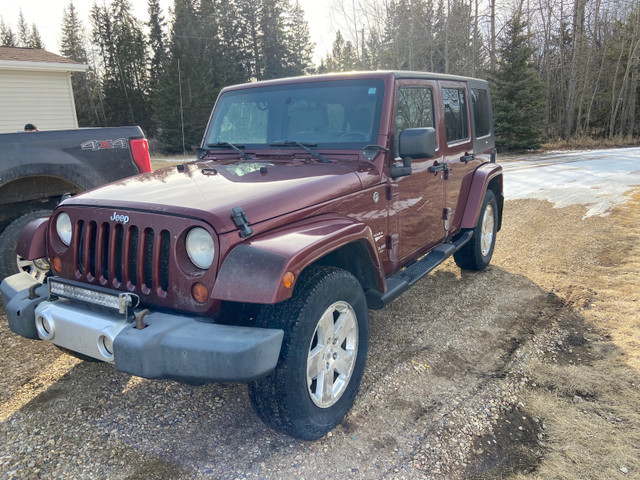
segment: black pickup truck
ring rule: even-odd
[[[64,194],[75,194],[120,179],[137,174],[150,171],[150,163],[147,140],[139,126],[105,128],[86,128],[74,130],[23,132],[0,134],[0,279],[20,271],[25,271],[41,281],[50,267],[45,259],[30,261],[20,258],[15,252],[18,237],[24,226],[34,219],[49,215]]]

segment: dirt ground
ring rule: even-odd
[[[251,478],[481,478],[640,478],[640,228],[640,189],[634,200],[605,217],[584,218],[585,206],[554,209],[548,202],[531,200],[508,201],[493,263],[482,273],[461,272],[450,260],[383,311],[371,312],[370,355],[361,391],[351,412],[339,427],[318,442],[301,442],[276,433],[263,426],[251,409],[244,385],[223,384],[194,387],[167,381],[148,381],[122,374],[106,364],[79,362],[47,344],[20,338],[8,331],[5,314],[0,311],[0,386],[0,479],[27,478],[110,478],[114,479]]]

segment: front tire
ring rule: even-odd
[[[495,196],[492,190],[487,190],[479,216],[478,222],[473,231],[473,235],[470,241],[454,254],[454,259],[457,265],[462,269],[475,270],[482,270],[488,266],[491,260],[494,250],[496,238],[499,213]]]
[[[362,289],[356,278],[347,271],[331,267],[312,266],[305,270],[298,281],[292,298],[279,304],[266,306],[257,319],[257,326],[271,328],[282,328],[285,333],[279,361],[274,371],[267,376],[249,384],[249,396],[258,416],[273,429],[300,439],[314,440],[323,436],[340,423],[354,402],[363,375],[368,347],[369,328],[367,303]]]

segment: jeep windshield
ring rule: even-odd
[[[243,145],[245,149],[282,149],[283,145],[305,144],[315,149],[361,149],[365,146],[377,143],[384,91],[384,81],[376,79],[358,79],[353,80],[314,82],[273,86],[257,87],[229,91],[222,94],[213,114],[204,144],[224,144]]]

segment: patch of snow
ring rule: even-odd
[[[610,213],[611,209],[628,201],[630,191],[635,187],[640,186],[640,148],[617,149],[571,152],[555,152],[536,157],[529,157],[504,164],[505,179],[504,186],[506,199],[524,199],[528,198],[547,200],[553,203],[555,208],[561,208],[569,205],[582,204],[589,206],[584,218],[596,215],[604,216]]]

